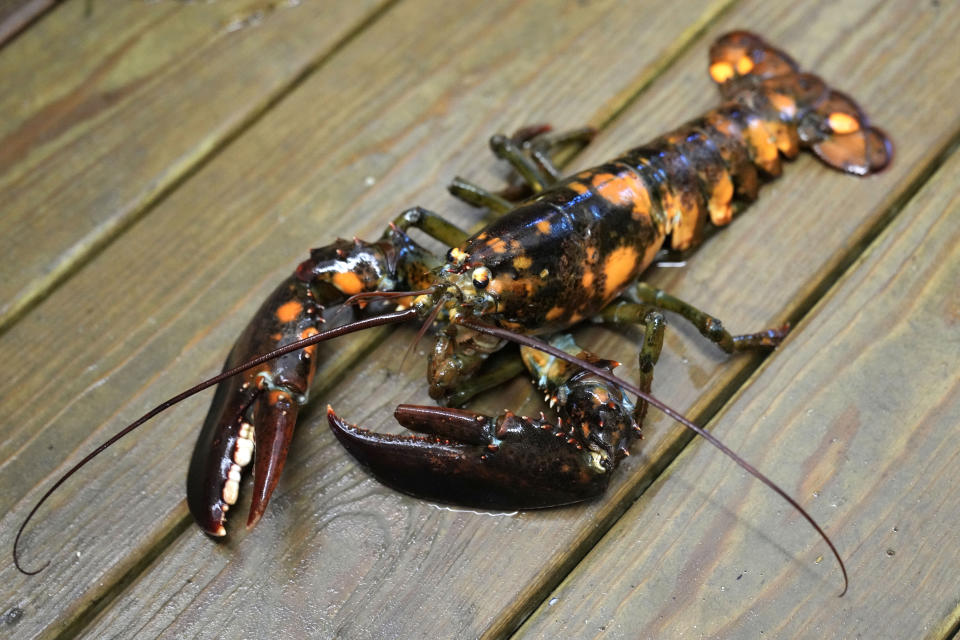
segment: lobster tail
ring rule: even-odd
[[[830,88],[816,75],[801,72],[790,56],[766,43],[762,38],[748,32],[738,31],[720,37],[711,49],[709,71],[712,79],[719,84],[724,97],[761,111],[767,115],[794,126],[800,146],[810,149],[824,164],[841,171],[863,176],[878,172],[888,165],[892,157],[892,144],[880,129],[870,126],[868,119],[855,101],[845,94]]]
[[[829,90],[825,98],[816,105],[809,116],[797,128],[802,143],[809,147],[820,160],[829,166],[845,172],[863,176],[878,172],[885,168],[892,158],[892,145],[888,137],[880,129],[870,126],[868,119],[853,99],[838,91]]]
[[[799,72],[799,66],[790,56],[770,45],[758,36],[746,31],[734,31],[719,38],[711,47],[709,72],[712,79],[722,86],[745,76],[752,76],[762,80]]]

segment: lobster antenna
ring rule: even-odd
[[[737,454],[716,437],[655,397],[632,384],[605,370],[544,342],[538,339],[466,318],[461,318],[457,321],[470,329],[533,348],[575,365],[622,388],[646,401],[670,417],[701,436],[752,475],[775,492],[805,518],[827,544],[839,564],[843,577],[844,585],[839,597],[843,596],[847,591],[849,583],[846,567],[835,545],[820,526],[799,503],[765,475]]]
[[[405,362],[434,322],[440,313],[444,304],[449,298],[445,297],[441,297],[429,314],[421,326],[414,340],[412,341],[401,359],[398,369],[402,370]]]
[[[17,531],[13,547],[13,559],[16,567],[22,574],[33,575],[40,573],[49,565],[49,561],[37,570],[27,570],[22,566],[19,559],[18,546],[24,530],[35,514],[48,498],[71,476],[107,448],[157,415],[176,404],[228,378],[275,358],[336,337],[378,326],[400,323],[414,318],[419,314],[415,308],[381,315],[349,323],[339,327],[327,330],[264,354],[206,380],[174,396],[155,407],[124,428],[102,444],[63,474],[33,507]]]
[[[357,293],[348,298],[343,302],[342,306],[350,306],[367,299],[390,299],[423,295],[434,293],[436,287],[432,287],[423,290],[415,291],[372,291]]]

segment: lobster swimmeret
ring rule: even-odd
[[[777,345],[784,330],[733,336],[714,317],[642,283],[629,287],[662,249],[684,251],[700,244],[709,228],[728,224],[741,205],[755,199],[760,183],[781,173],[781,157],[792,158],[804,147],[835,169],[862,176],[883,170],[892,156],[890,143],[850,98],[827,87],[819,77],[801,72],[790,57],[746,31],[722,36],[711,48],[709,72],[725,100],[721,106],[667,134],[604,165],[559,180],[550,155],[556,147],[589,139],[588,129],[555,137],[544,127],[525,128],[512,137],[493,136],[490,146],[524,178],[526,199],[517,202],[518,188],[495,195],[458,178],[450,188],[456,196],[502,215],[473,237],[419,207],[400,214],[376,242],[340,240],[316,250],[269,296],[235,344],[224,369],[229,370],[258,355],[314,336],[318,339],[412,318],[439,328],[427,371],[432,398],[456,402],[518,371],[509,365],[485,373],[483,384],[470,381],[489,356],[511,340],[522,342],[521,361],[558,413],[557,421],[506,414],[493,417],[458,409],[401,405],[395,415],[401,424],[423,436],[382,435],[348,424],[328,408],[330,426],[344,446],[386,484],[418,496],[486,508],[539,508],[578,502],[602,493],[614,468],[638,436],[648,402],[642,395],[636,405],[621,391],[632,388],[610,374],[617,364],[584,351],[564,331],[582,320],[643,324],[638,391],[648,392],[663,339],[663,310],[677,312],[728,353]],[[211,535],[225,535],[225,514],[237,500],[242,469],[254,460],[254,491],[247,526],[260,520],[284,465],[299,407],[305,403],[317,363],[315,345],[268,360],[220,383],[194,452],[187,480],[188,504],[198,524]],[[430,253],[406,235],[412,226],[452,247],[444,259]],[[528,336],[544,336],[552,347],[532,343]]]

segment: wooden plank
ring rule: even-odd
[[[326,62],[287,98],[82,270],[0,338],[0,356],[19,363],[23,375],[1,400],[7,434],[0,447],[3,530],[11,532],[52,478],[128,420],[196,378],[215,373],[237,332],[275,282],[303,257],[307,247],[345,233],[371,237],[383,230],[384,219],[409,203],[441,205],[463,224],[478,214],[451,205],[441,186],[453,176],[478,165],[492,167],[485,144],[490,133],[551,115],[558,123],[579,124],[611,108],[611,96],[630,96],[663,64],[662,57],[698,27],[691,14],[708,21],[725,5],[686,0],[681,14],[654,15],[611,33],[607,19],[615,4],[568,8],[556,14],[546,30],[542,21],[552,5],[478,3],[470,11],[439,1],[401,3]],[[126,573],[136,574],[184,523],[183,474],[205,408],[202,399],[160,419],[137,439],[122,443],[58,493],[25,538],[24,561],[33,567],[49,557],[60,558],[41,576],[27,579],[4,566],[3,602],[18,610],[17,633],[25,638],[77,632],[90,608],[109,599]],[[301,470],[282,481],[292,488],[310,468],[302,457],[316,445],[327,453],[319,486],[341,483],[348,470],[357,484],[357,470],[325,430],[311,435],[309,415],[290,466]],[[189,561],[209,578],[190,583],[204,589],[223,566],[251,566],[237,550],[246,538],[238,526],[225,545],[214,545],[192,527],[182,538],[200,549],[204,562]],[[293,495],[285,489],[274,499],[270,517],[253,535],[275,535],[294,555],[296,525],[280,532]],[[340,344],[322,355],[327,365],[319,380],[342,378],[343,365],[363,346]],[[334,489],[329,502],[335,530],[352,520],[354,493],[339,497]],[[170,591],[146,605],[163,607],[160,618],[127,618],[117,625],[164,628]],[[321,629],[328,607],[341,606],[350,593],[332,591],[333,602],[310,609]],[[268,578],[263,582],[274,601],[289,593]],[[622,55],[640,36],[647,45],[633,57]],[[573,87],[577,100],[557,101],[558,92]],[[594,46],[595,57],[581,61],[581,50]],[[487,181],[503,177],[491,170]],[[309,517],[297,526],[317,524]]]
[[[8,41],[15,37],[46,12],[54,5],[55,0],[1,0],[0,5],[0,47],[4,46]]]
[[[956,437],[960,414],[960,330],[960,154],[955,153],[877,241],[714,424],[713,431],[774,474],[824,524],[843,554],[850,572],[850,593],[838,600],[840,572],[824,546],[792,510],[700,443],[689,448],[521,629],[531,637],[572,636],[636,637],[637,628],[654,637],[829,637],[898,638],[945,638],[960,622],[959,498],[953,488],[960,485],[960,445]]]
[[[382,4],[383,0],[348,3],[254,3],[244,0],[213,3],[128,2],[104,5],[77,1],[60,6],[0,52],[0,85],[17,89],[0,94],[0,199],[4,204],[0,238],[0,328],[5,327],[142,214],[174,184],[239,131]]]
[[[317,438],[300,439],[278,507],[250,536],[230,543],[232,556],[217,567],[197,567],[194,561],[208,543],[193,531],[183,536],[91,630],[91,635],[109,628],[161,630],[170,636],[227,629],[315,630],[321,636],[376,637],[500,635],[510,630],[548,591],[653,476],[659,463],[683,438],[664,420],[652,421],[643,451],[626,463],[606,499],[580,507],[506,516],[446,509],[401,496],[378,485],[331,444],[322,411],[314,411],[303,423],[321,431]],[[939,55],[956,27],[956,14],[919,12],[910,18],[908,3],[806,4],[794,7],[757,2],[735,7],[709,37],[735,26],[754,27],[862,101],[880,124],[897,133],[900,156],[886,175],[865,182],[827,172],[807,158],[788,170],[786,178],[770,187],[754,211],[708,244],[691,260],[690,269],[656,273],[654,281],[720,314],[732,329],[752,330],[787,319],[844,263],[886,214],[890,203],[912,185],[958,126],[956,116],[942,117],[956,74]],[[642,140],[715,103],[703,74],[708,39],[692,49],[590,148],[584,163],[608,158],[630,140]],[[749,358],[728,362],[681,325],[671,333],[655,386],[665,399],[700,416],[750,370]],[[419,373],[390,371],[408,345],[408,336],[377,350],[327,397],[350,419],[378,429],[391,430],[390,409],[396,402],[426,400]],[[629,362],[637,334],[631,333],[613,349],[604,332],[593,332],[598,351]],[[486,401],[485,407],[531,406],[529,386],[521,385]],[[651,16],[638,16],[634,25],[624,16],[624,29],[635,29]],[[891,98],[901,94],[912,96],[908,110]],[[771,280],[759,283],[756,273],[771,273]],[[918,31],[930,40],[914,45]],[[173,588],[176,602],[165,610]]]

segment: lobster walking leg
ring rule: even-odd
[[[659,308],[677,313],[693,325],[702,335],[716,344],[728,354],[754,349],[771,348],[777,346],[789,332],[789,326],[764,330],[756,333],[748,334],[732,335],[723,326],[721,321],[692,305],[646,283],[640,282],[635,287],[635,294],[641,301]]]
[[[511,210],[515,203],[559,181],[559,172],[554,163],[554,156],[562,150],[571,146],[582,147],[594,138],[596,131],[590,126],[550,135],[551,125],[534,125],[521,128],[509,137],[497,133],[490,138],[490,146],[496,156],[509,162],[523,181],[523,185],[511,186],[498,193],[494,193],[459,176],[455,177],[448,188],[451,194],[472,206],[488,208],[495,213],[502,214]]]
[[[642,324],[644,328],[644,341],[640,351],[638,387],[648,393],[652,390],[653,371],[662,349],[665,320],[659,309],[675,312],[692,324],[702,335],[716,344],[728,354],[753,349],[775,347],[785,336],[789,328],[771,329],[752,334],[732,335],[723,326],[721,321],[686,302],[640,281],[635,288],[635,294],[643,303],[622,301],[609,305],[596,317],[600,321],[621,324]],[[641,398],[637,404],[636,418],[638,425],[642,426],[649,404]]]

